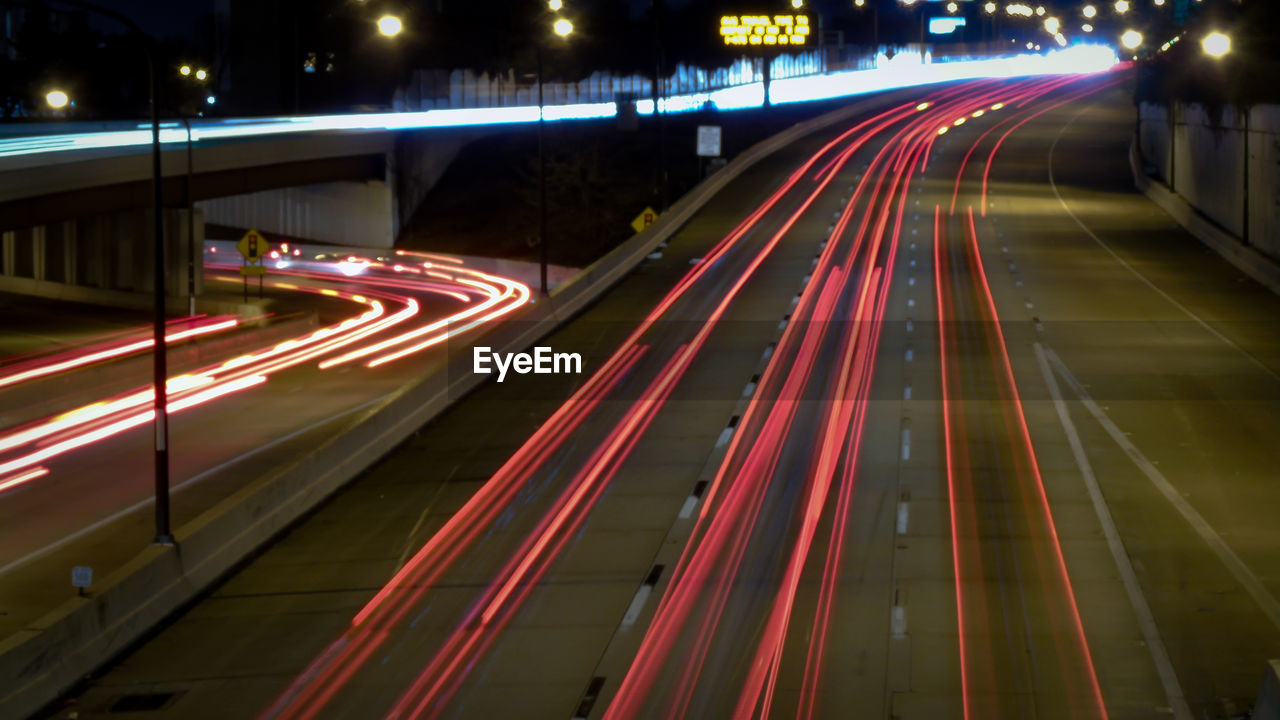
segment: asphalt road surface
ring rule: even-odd
[[[208,336],[215,349],[171,367],[169,444],[173,501],[171,525],[174,529],[342,428],[354,413],[379,401],[439,361],[441,344],[373,368],[361,367],[378,353],[326,368],[324,362],[470,310],[482,310],[486,295],[480,288],[423,275],[419,258],[405,257],[401,271],[349,265],[350,277],[321,262],[276,270],[266,281],[267,293],[286,296],[278,309],[307,307],[318,322],[291,322],[274,331],[232,330],[245,335],[231,351],[215,352],[219,335]],[[152,502],[154,490],[149,351],[143,350],[139,359],[125,359],[125,372],[113,374],[94,364],[37,382],[34,392],[50,391],[37,402],[25,385],[7,387],[4,401],[22,403],[6,406],[0,436],[0,637],[11,637],[69,598],[69,568],[89,565],[101,579],[125,563],[154,537]],[[213,267],[206,282],[241,290],[239,273]],[[425,336],[386,350],[387,354],[411,347]],[[179,383],[203,377],[181,392]]]
[[[90,680],[49,717],[289,718],[452,717],[1217,718],[1248,707],[1266,659],[1280,654],[1280,536],[1275,429],[1280,418],[1280,349],[1273,324],[1280,302],[1196,242],[1131,187],[1126,154],[1133,116],[1124,71],[1092,77],[969,82],[861,103],[859,116],[781,151],[730,184],[660,252],[544,344],[585,356],[583,376],[522,376],[486,385],[452,408],[117,664]]]

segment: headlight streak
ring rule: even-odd
[[[354,618],[351,629],[331,645],[265,713],[263,717],[313,718],[365,660],[387,637],[387,630],[405,616],[415,602],[478,534],[505,506],[521,483],[537,466],[524,464],[536,452],[545,456],[562,443],[574,428],[563,424],[562,416],[577,403],[575,394],[518,452],[401,570]],[[593,387],[635,348],[640,338],[724,255],[739,243],[756,223],[794,187],[828,151],[872,121],[874,117],[834,139],[806,161],[771,196],[705,255],[704,261],[690,270],[666,295],[584,387]],[[802,206],[759,252],[698,335],[703,340],[720,314],[794,223],[830,181],[830,177],[816,188]],[[683,352],[690,358],[695,348]]]
[[[827,145],[790,176],[785,184],[688,272],[596,374],[535,433],[479,491],[444,525],[356,615],[349,628],[293,682],[262,717],[314,718],[395,633],[441,576],[508,507],[513,497],[619,382],[620,365],[638,362],[639,339],[787,193],[841,142],[876,119],[872,119]],[[646,387],[645,402],[635,403],[558,496],[553,507],[520,543],[501,571],[396,703],[391,717],[435,715],[510,620],[570,538],[650,420],[649,412],[661,403],[699,349],[701,339],[719,317],[714,313],[692,341],[681,346]],[[861,236],[874,238],[873,248],[895,258],[906,196],[893,190],[908,187],[915,168],[925,166],[939,121],[966,114],[1022,96],[1005,87],[1005,91],[943,104],[911,128],[891,152],[882,151],[862,182],[875,176],[877,190],[870,201],[880,209],[863,217]],[[889,270],[861,273],[864,301],[854,302],[854,325],[864,329],[842,339],[874,357],[875,335],[865,328],[878,326],[887,299]],[[830,439],[849,458],[856,457],[861,414],[857,390],[869,382],[869,363],[856,359],[846,364],[848,399],[839,408],[835,426],[848,417],[852,428],[844,440]],[[704,523],[715,501],[715,517],[734,513],[725,508],[750,509],[737,493],[746,482],[721,487],[719,475],[705,498],[697,522],[703,536],[711,532]],[[818,190],[758,253],[720,306],[726,304],[823,187]],[[852,469],[831,462],[836,449],[828,449],[823,472],[838,472],[844,493],[852,487]],[[777,667],[763,670],[751,686],[769,704]],[[789,608],[786,594],[779,594],[773,627],[785,629]],[[820,670],[821,653],[806,668],[807,691],[812,695]],[[787,423],[777,420],[765,424],[772,439],[784,436]],[[824,252],[827,268],[852,273],[854,265],[838,265]],[[814,291],[807,288],[797,308],[815,306]],[[825,185],[837,172],[823,169],[814,177]],[[830,287],[833,294],[845,285],[814,281],[809,287]],[[779,645],[759,649],[765,659],[776,657]],[[696,683],[697,666],[688,666],[682,676]],[[656,616],[644,643],[663,628]],[[762,455],[754,466],[762,473],[772,461]],[[669,606],[670,590],[659,603],[659,615]],[[837,246],[844,227],[832,235],[828,248]],[[852,155],[841,148],[834,153],[841,163]],[[828,296],[821,308],[834,308],[835,296]],[[689,573],[685,556],[676,573]],[[745,433],[734,433],[730,453]],[[875,235],[864,234],[874,215]],[[623,690],[607,712],[613,717]],[[834,589],[826,578],[828,606]],[[891,237],[885,234],[897,208]],[[784,333],[784,338],[798,326],[794,321]],[[674,708],[684,707],[687,699],[677,699]],[[807,512],[822,512],[810,502]],[[914,104],[905,106],[908,115],[914,113]],[[887,182],[887,197],[878,191]],[[623,687],[636,671],[634,664]]]
[[[38,378],[148,350],[154,345],[154,339],[150,337],[120,344],[110,343],[99,343],[51,357],[39,359],[20,364],[26,369],[0,376],[0,388],[18,384]],[[165,339],[166,345],[175,344],[183,340],[236,328],[239,323],[238,318],[231,316],[221,316],[216,318],[198,321],[186,329],[166,332]],[[10,367],[0,370],[4,372],[14,370]]]
[[[907,56],[878,68],[775,80],[770,89],[773,104],[819,100],[954,80],[1105,71],[1115,64],[1115,52],[1104,46],[1080,45],[1044,54],[1025,54],[991,59],[928,63]],[[527,106],[339,115],[240,119],[194,123],[189,139],[185,130],[169,122],[160,129],[160,143],[169,144],[310,133],[361,132],[533,123],[539,120],[538,107]],[[0,159],[47,153],[147,147],[151,141],[151,131],[140,126],[136,129],[0,138]],[[760,107],[763,103],[763,87],[759,82],[662,99],[663,110],[669,113],[699,110],[709,102],[720,110]],[[615,102],[546,106],[546,121],[610,118],[618,114]],[[636,101],[637,114],[653,114],[652,99]]]
[[[358,293],[324,287],[304,287],[279,280],[273,286],[300,292],[311,292],[367,306],[365,313],[267,348],[169,379],[170,408],[177,412],[265,382],[269,375],[322,357],[368,339],[405,322],[419,314],[418,300],[403,295],[370,290]],[[149,388],[87,405],[0,434],[0,453],[12,453],[25,446],[29,449],[0,458],[0,493],[25,484],[49,472],[35,473],[32,467],[67,452],[149,422],[154,412],[144,409],[153,402]],[[472,294],[487,294],[505,302],[500,309],[453,328],[448,337],[472,330],[520,307],[529,297],[528,287],[499,276],[473,271],[451,258],[439,256],[435,259],[451,264],[456,274],[482,278],[484,282],[447,276],[448,282],[412,280],[364,275],[362,284],[443,295],[468,306],[463,319],[482,313],[486,306],[472,303]],[[107,349],[36,369],[40,375],[16,376],[14,383],[41,375],[68,370],[145,349],[141,341]],[[171,332],[166,336],[169,343],[238,326],[239,319],[215,318],[187,329]],[[333,279],[329,273],[300,271],[285,274],[308,278]],[[402,306],[388,315],[383,302]],[[396,354],[400,357],[425,349],[425,345]],[[239,278],[215,276],[215,280],[241,283]],[[457,320],[461,314],[456,313],[445,321]]]

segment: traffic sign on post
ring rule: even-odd
[[[722,152],[722,135],[721,126],[709,126],[701,125],[697,127],[697,155],[701,157],[719,157]]]
[[[659,214],[650,207],[646,207],[631,223],[631,227],[638,233],[644,230],[656,221]]]
[[[248,262],[253,263],[259,262],[267,253],[269,249],[266,239],[256,230],[250,228],[235,246]]]

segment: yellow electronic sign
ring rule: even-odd
[[[807,44],[810,33],[809,17],[805,15],[734,15],[721,17],[720,34],[725,44],[731,46],[791,46]]]

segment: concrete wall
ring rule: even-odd
[[[263,232],[330,243],[375,248],[391,248],[400,225],[394,213],[394,201],[391,187],[384,181],[362,182],[339,182],[293,187],[201,201],[196,205],[203,211],[208,222],[239,228],[254,228]]]
[[[1138,147],[1144,169],[1206,218],[1231,235],[1274,259],[1280,259],[1280,107],[1270,105],[1253,107],[1246,111],[1232,107],[1213,110],[1194,104],[1177,104],[1172,109],[1172,119],[1166,107],[1144,103],[1139,107]]]
[[[151,211],[145,210],[84,217],[0,233],[0,290],[65,300],[127,307],[146,306],[150,301],[153,284],[153,252]],[[193,222],[195,255],[190,254],[187,211],[183,209],[165,210],[166,266],[166,296],[177,300],[188,296],[188,260],[195,261],[196,294],[202,291],[202,248],[204,237],[204,220],[197,208]]]

